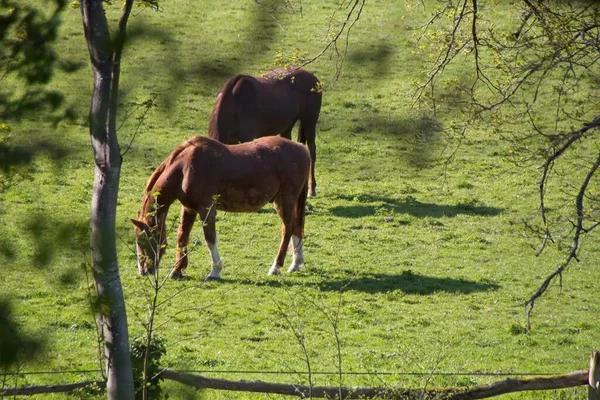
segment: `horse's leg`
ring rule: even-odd
[[[223,268],[223,264],[218,251],[215,221],[216,219],[216,210],[212,205],[209,209],[199,213],[202,221],[205,240],[211,255],[211,271],[208,276],[209,279],[221,279],[220,274]]]
[[[239,142],[242,143],[250,142],[259,137],[259,128],[257,122],[253,121],[254,120],[249,119],[240,128],[238,136]]]
[[[315,141],[316,133],[316,121],[301,121],[300,125],[300,129],[298,139],[302,144],[306,144],[309,150],[310,156],[310,166],[309,185],[309,189],[308,196],[312,197],[316,197],[316,188],[317,184],[315,176],[316,150],[316,145]]]
[[[189,236],[195,220],[197,213],[195,210],[181,206],[181,214],[177,238],[177,244],[176,263],[170,274],[170,278],[177,279],[183,277],[183,272],[188,264],[188,251],[187,246],[189,242]]]
[[[303,247],[304,229],[307,194],[308,187],[305,185],[303,189],[298,196],[294,206],[294,222],[292,238],[291,237],[293,252],[293,259],[288,271],[289,273],[300,270],[304,264]]]
[[[316,197],[316,188],[317,184],[315,176],[315,165],[317,156],[316,155],[315,133],[313,127],[312,139],[308,138],[308,146],[310,154],[310,168],[309,185],[309,189],[308,196],[312,197]]]
[[[282,237],[278,252],[273,265],[268,271],[268,275],[276,275],[280,274],[280,270],[284,263],[287,249],[288,249],[293,231],[293,215],[295,203],[295,199],[291,198],[291,196],[279,195],[273,202],[275,209],[283,223],[282,232]]]
[[[291,238],[293,250],[293,259],[291,264],[287,271],[289,273],[299,271],[302,267],[304,263],[303,252],[303,240],[295,234]]]
[[[280,136],[285,138],[289,140],[291,140],[291,133],[295,124],[295,120],[290,126],[283,131],[281,132]]]

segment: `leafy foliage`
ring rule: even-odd
[[[53,9],[48,13],[20,1],[3,0],[0,5],[0,83],[8,74],[15,74],[24,82],[26,89],[23,94],[15,98],[6,93],[0,94],[0,120],[17,117],[34,110],[38,111],[42,109],[56,110],[62,103],[64,97],[57,90],[44,90],[43,85],[48,83],[58,66],[58,57],[52,46],[57,37],[57,33],[60,25],[60,14],[66,6],[66,0],[52,0]]]
[[[147,388],[147,394],[149,399],[169,398],[163,392],[160,383],[162,379],[159,375],[161,368],[160,362],[162,357],[167,352],[165,342],[161,337],[153,337],[149,347],[147,345],[147,341],[146,337],[137,337],[131,341],[131,354],[134,377],[134,382],[136,390],[136,399],[142,399],[142,386],[144,383],[144,375],[151,378],[146,382]],[[146,356],[147,352],[149,356],[147,366],[146,363]]]
[[[456,107],[465,116],[464,122],[455,124],[456,139],[459,145],[468,129],[478,130],[482,123],[489,124],[499,136],[508,142],[517,162],[524,168],[533,163],[540,165],[541,175],[539,186],[540,223],[528,223],[528,227],[540,237],[540,254],[549,242],[567,240],[571,242],[565,259],[554,272],[547,277],[527,301],[529,312],[554,279],[559,277],[572,260],[578,260],[580,238],[600,225],[599,202],[596,194],[598,186],[591,180],[600,164],[600,156],[593,146],[597,141],[600,124],[599,105],[600,74],[597,67],[600,54],[600,5],[596,2],[551,2],[532,0],[517,1],[514,7],[498,12],[493,1],[461,0],[441,1],[430,13],[429,20],[416,29],[421,32],[419,48],[433,57],[425,78],[418,85],[417,98],[434,109]],[[568,193],[572,206],[557,212],[551,209],[561,189]],[[588,165],[585,169],[564,175],[562,164]],[[526,121],[527,129],[515,129],[515,121]],[[547,192],[552,180],[557,181],[560,189]],[[496,22],[502,17],[508,22],[500,27]],[[458,78],[453,71],[469,71]],[[456,92],[459,96],[447,96]]]

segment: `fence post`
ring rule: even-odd
[[[592,355],[590,359],[589,379],[588,394],[588,400],[600,400],[600,351],[595,351]]]

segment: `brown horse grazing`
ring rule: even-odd
[[[292,129],[296,121],[300,121],[298,141],[308,146],[310,152],[311,166],[309,196],[316,196],[315,164],[316,160],[316,147],[315,143],[316,125],[320,112],[322,97],[320,82],[313,74],[300,67],[274,70],[259,77],[253,77],[245,75],[237,75],[229,79],[222,88],[218,96],[209,121],[209,137],[227,144],[245,143],[263,136],[280,135],[290,140]]]
[[[188,263],[187,247],[192,226],[197,215],[203,223],[204,236],[212,257],[212,269],[208,277],[218,279],[223,266],[218,251],[215,227],[216,210],[235,212],[255,212],[268,202],[273,202],[277,213],[283,222],[282,237],[275,261],[267,274],[271,275],[280,273],[291,238],[293,249],[293,261],[287,272],[299,270],[304,262],[302,245],[310,159],[306,148],[302,145],[280,137],[268,137],[247,143],[235,145],[225,145],[209,138],[199,136],[191,139],[178,146],[154,172],[146,185],[142,209],[137,220],[131,220],[135,226],[139,273],[143,275],[155,272],[167,244],[165,222],[170,205],[177,199],[181,204],[181,215],[177,238],[177,256],[175,265],[170,274],[171,278],[181,278]]]

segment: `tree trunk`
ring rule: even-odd
[[[107,391],[109,399],[134,399],[134,389],[125,304],[120,280],[116,247],[115,225],[121,163],[121,157],[114,124],[109,123],[116,110],[116,103],[115,99],[118,94],[118,65],[120,60],[114,60],[115,52],[101,0],[80,0],[85,35],[91,59],[94,84],[90,115],[90,134],[95,163],[95,175],[93,191],[91,217],[91,246],[93,275],[98,297],[98,324],[103,336],[107,378]]]

